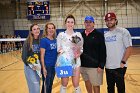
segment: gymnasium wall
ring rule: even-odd
[[[116,13],[119,22],[118,26],[124,27],[128,29],[130,32],[132,36],[140,36],[140,1],[138,0],[104,0],[106,1],[100,0],[50,0],[50,6],[51,16],[50,20],[27,20],[26,15],[27,8],[26,1],[27,0],[19,0],[21,2],[16,2],[17,0],[10,0],[13,2],[2,4],[0,0],[0,34],[4,34],[2,35],[9,34],[14,35],[14,34],[18,35],[17,34],[21,35],[21,37],[26,37],[28,33],[29,28],[32,23],[38,23],[42,31],[43,29],[44,31],[44,25],[48,22],[52,22],[56,25],[57,31],[59,31],[63,29],[65,29],[64,22],[65,18],[68,14],[72,14],[75,16],[76,20],[76,22],[75,29],[79,29],[79,31],[83,31],[81,30],[84,29],[84,24],[83,26],[85,16],[90,15],[92,15],[95,19],[95,28],[96,28],[103,32],[106,28],[106,26],[104,20],[104,16],[107,12],[108,11],[112,11]],[[107,1],[109,2],[104,2]]]

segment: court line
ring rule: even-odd
[[[17,60],[16,62],[14,62],[5,66],[0,68],[0,70],[1,70],[10,66],[18,62]]]
[[[126,69],[129,70],[140,70],[140,69]]]

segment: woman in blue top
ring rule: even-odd
[[[56,39],[55,37],[56,33],[56,28],[54,24],[52,23],[47,23],[45,26],[45,30],[43,34],[43,37],[40,42],[40,46],[41,58],[41,63],[42,67],[43,75],[45,79],[46,87],[46,92],[44,93],[51,93],[52,89],[53,82],[55,74],[55,67],[57,56],[57,52]]]

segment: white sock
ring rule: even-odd
[[[66,93],[66,87],[65,87],[61,85],[60,89],[60,93]]]
[[[75,88],[75,93],[81,93],[81,90],[79,86]]]

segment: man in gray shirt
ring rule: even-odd
[[[107,53],[106,66],[105,64],[106,69],[106,73],[107,85],[108,93],[115,93],[115,82],[117,87],[118,93],[125,93],[125,84],[124,77],[127,67],[127,60],[129,57],[131,53],[132,47],[132,42],[130,34],[128,30],[124,28],[118,27],[116,26],[118,22],[118,21],[115,14],[111,12],[112,13],[107,13],[105,17],[106,26],[107,26],[109,31],[105,32],[104,37],[105,35],[105,41]]]

